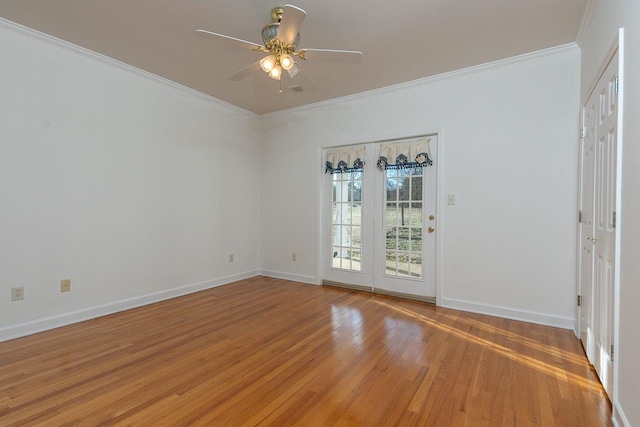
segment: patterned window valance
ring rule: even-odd
[[[348,147],[340,147],[327,150],[326,155],[325,173],[329,172],[330,174],[355,171],[363,169],[364,161],[365,146],[350,146]]]
[[[433,164],[431,157],[431,153],[429,143],[431,138],[425,137],[416,141],[408,142],[403,142],[391,141],[381,143],[379,158],[377,162],[377,166],[379,170],[425,167]]]

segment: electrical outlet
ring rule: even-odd
[[[294,253],[292,253],[292,261],[295,261],[293,262],[297,261],[297,255],[294,251]]]
[[[61,292],[70,292],[71,286],[71,281],[70,279],[66,279],[61,281]]]
[[[24,298],[24,288],[25,287],[22,286],[18,287],[12,287],[11,290],[11,299],[12,301],[23,300]]]
[[[232,253],[230,253],[228,258],[229,260],[229,262],[234,262],[234,254]]]

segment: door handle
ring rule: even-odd
[[[436,229],[432,226],[431,226],[427,229],[428,233],[433,233],[435,230]]]
[[[600,237],[591,236],[587,236],[587,240],[590,240],[594,242],[594,244],[596,240],[597,241],[604,239]]]

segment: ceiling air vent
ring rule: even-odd
[[[292,90],[295,92],[302,92],[303,90],[303,88],[299,85],[295,85],[297,86],[292,86],[288,88]]]

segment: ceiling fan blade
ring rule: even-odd
[[[288,76],[286,85],[291,91],[296,92],[300,92],[318,89],[315,83],[304,69],[303,69],[297,62],[292,70],[288,70]],[[294,69],[295,73],[291,73]]]
[[[282,42],[286,44],[292,44],[295,40],[302,24],[306,16],[306,12],[298,7],[291,5],[284,5],[282,17],[280,24],[277,38]]]
[[[301,67],[299,66],[301,72],[305,78],[306,82],[305,87],[307,87],[313,90],[318,88],[316,84],[306,71]]]
[[[234,81],[238,81],[257,71],[261,69],[259,61],[257,61],[245,67],[228,77],[228,80]]]
[[[228,42],[240,47],[254,49],[263,47],[262,45],[225,35],[211,32],[204,30],[199,29],[195,31],[195,35],[206,38],[222,41]]]
[[[337,50],[321,49],[300,49],[299,52],[304,52],[305,58],[311,60],[330,61],[348,63],[356,64],[361,63],[363,55],[358,51]]]

